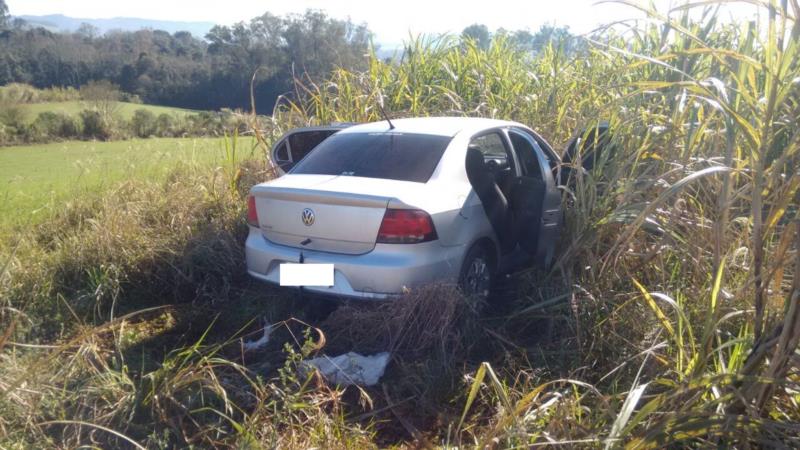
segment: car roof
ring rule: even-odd
[[[338,133],[359,133],[388,132],[426,134],[452,137],[461,132],[476,133],[486,129],[505,126],[523,126],[515,122],[484,118],[460,117],[422,117],[418,118],[395,119],[391,121],[395,128],[391,130],[387,120],[357,125],[343,129]]]

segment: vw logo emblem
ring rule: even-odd
[[[315,218],[314,211],[309,208],[305,208],[302,212],[301,219],[302,217],[302,221],[306,226],[310,226],[314,224]]]

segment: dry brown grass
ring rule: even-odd
[[[319,325],[326,334],[329,351],[335,352],[351,350],[364,353],[388,351],[395,357],[412,360],[428,358],[457,358],[466,352],[465,344],[469,339],[464,335],[480,333],[476,313],[469,308],[466,300],[453,285],[432,285],[408,293],[393,301],[385,302],[349,302],[339,307]]]

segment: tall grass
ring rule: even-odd
[[[440,290],[416,292],[397,304],[368,308],[349,305],[314,327],[284,318],[308,313],[297,299],[248,283],[241,275],[241,191],[271,173],[264,161],[236,164],[235,137],[225,166],[211,177],[177,172],[163,184],[134,185],[110,198],[86,200],[56,213],[53,220],[4,244],[0,266],[0,321],[7,331],[0,333],[0,444],[185,446],[296,446],[357,447],[414,442],[418,446],[501,447],[553,446],[654,448],[668,446],[800,446],[798,346],[800,339],[800,223],[798,219],[800,86],[798,4],[754,1],[762,22],[723,24],[717,4],[706,2],[665,12],[642,8],[651,20],[590,35],[578,53],[565,53],[556,42],[532,56],[499,37],[487,50],[451,37],[410,40],[399,63],[371,58],[366,72],[335,70],[327,81],[298,80],[294,100],[281,102],[268,127],[254,130],[264,150],[279,131],[298,124],[380,120],[379,101],[393,116],[468,115],[513,119],[528,124],[560,147],[579,129],[608,121],[612,138],[591,171],[573,170],[565,187],[566,225],[557,263],[550,273],[520,273],[491,316],[480,318],[464,313],[457,295]],[[294,367],[302,357],[327,349],[343,351],[361,346],[362,351],[395,350],[383,387],[372,389],[332,388],[314,376],[299,376]],[[282,325],[267,350],[248,356],[236,343],[261,315]],[[154,352],[171,339],[175,321],[187,328],[179,342]],[[137,309],[166,303],[180,305],[137,313]]]
[[[572,295],[578,353],[574,365],[594,368],[580,378],[616,391],[608,428],[592,416],[586,438],[612,446],[625,442],[634,446],[662,446],[675,441],[787,443],[786,436],[796,436],[797,399],[789,394],[797,390],[798,302],[797,259],[798,159],[800,106],[797,4],[753,2],[763,21],[729,24],[720,22],[720,6],[711,2],[662,12],[630,2],[631,7],[644,11],[651,20],[623,31],[618,28],[589,37],[587,50],[571,56],[561,53],[556,42],[536,56],[525,55],[500,38],[486,51],[452,38],[419,39],[408,44],[399,65],[374,59],[367,73],[338,70],[326,84],[305,83],[303,101],[286,110],[320,122],[381,120],[374,106],[381,96],[398,115],[475,115],[514,119],[530,125],[558,144],[566,141],[578,127],[591,127],[599,118],[609,122],[614,133],[611,148],[591,173],[572,172],[576,178],[569,186],[568,232],[556,276],[566,285],[578,288]],[[485,444],[501,433],[515,445],[530,443],[531,427],[519,422],[550,389],[526,385],[513,390],[493,380],[494,397],[515,420],[501,419],[479,433],[476,442]],[[467,401],[466,413],[491,366],[480,368]],[[521,311],[541,311],[535,304]],[[521,403],[512,408],[513,393]]]

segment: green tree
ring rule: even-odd
[[[532,33],[527,30],[519,30],[510,34],[511,41],[522,49],[536,53],[544,49],[547,45],[552,44],[557,47],[568,53],[576,49],[577,38],[570,32],[568,27],[558,27],[553,25],[543,24],[536,33]]]
[[[294,67],[296,72],[303,73],[316,79],[327,75],[334,67],[345,67],[356,68],[365,67],[366,61],[365,54],[368,48],[370,34],[364,25],[356,25],[348,21],[343,21],[331,18],[321,11],[310,10],[302,15],[292,15],[285,19],[285,28],[283,35],[288,62]]]
[[[111,136],[111,130],[109,125],[98,111],[94,110],[82,110],[80,116],[82,123],[83,136],[88,139],[108,140]]]
[[[170,115],[166,113],[161,113],[157,118],[155,124],[155,134],[158,136],[163,137],[174,136],[175,119]]]
[[[144,109],[137,109],[134,114],[131,120],[131,125],[133,133],[138,137],[145,138],[150,136],[156,133],[157,124],[156,121],[156,116],[151,111]]]
[[[475,41],[479,48],[487,50],[491,42],[491,34],[487,26],[482,24],[473,24],[465,28],[464,28],[461,35],[463,39],[470,39]]]
[[[217,62],[216,67],[225,67],[222,73],[215,74],[207,93],[214,95],[225,90],[224,86],[241,86],[237,93],[242,100],[238,106],[249,107],[249,85],[252,75],[258,70],[258,82],[256,86],[256,104],[271,109],[276,96],[292,89],[293,77],[309,77],[316,80],[324,78],[335,67],[358,69],[364,68],[367,62],[365,56],[369,47],[370,33],[366,26],[331,18],[321,11],[309,10],[303,14],[280,17],[267,13],[246,23],[241,22],[232,26],[216,26],[205,37],[209,41],[208,52]]]
[[[86,39],[94,39],[100,35],[100,31],[97,27],[92,25],[88,23],[81,23],[76,32],[76,34],[80,35]]]
[[[15,82],[25,83],[39,88],[53,86],[82,86],[102,80],[118,86],[111,89],[138,95],[144,102],[215,111],[225,107],[248,109],[250,105],[250,79],[258,71],[255,88],[256,103],[261,112],[271,112],[277,96],[293,89],[293,76],[309,76],[316,80],[324,78],[336,67],[359,69],[366,67],[370,35],[366,26],[332,18],[319,11],[309,11],[303,14],[286,16],[267,14],[229,26],[215,26],[204,39],[199,39],[186,32],[171,34],[161,30],[115,31],[100,34],[90,27],[83,27],[75,33],[56,33],[36,27],[11,28],[0,33],[0,86]],[[101,111],[106,121],[115,103],[103,94],[98,98],[94,89],[86,89],[86,96],[91,105]]]
[[[9,9],[5,1],[6,0],[0,0],[0,29],[6,29],[10,24],[10,18]]]

